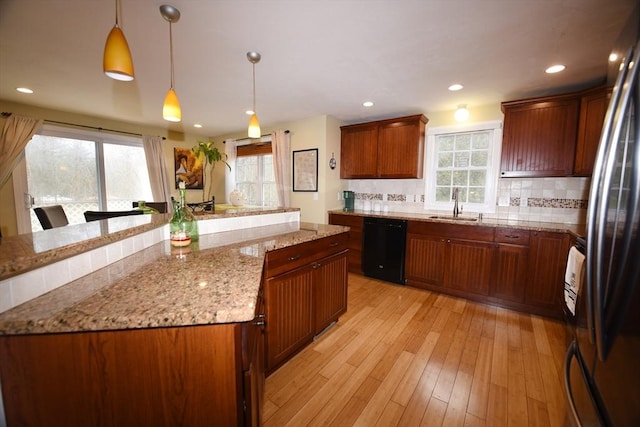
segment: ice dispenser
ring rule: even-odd
[[[355,193],[352,191],[344,191],[343,193],[344,205],[343,211],[348,212],[352,212],[354,211],[354,207]]]

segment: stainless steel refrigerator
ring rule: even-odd
[[[565,384],[570,405],[576,425],[640,426],[640,238],[639,233],[640,211],[640,90],[639,78],[640,70],[639,13],[635,10],[616,47],[623,60],[616,61],[615,82],[604,125],[592,178],[587,219],[585,278],[577,293],[575,316],[569,315],[573,340],[568,349],[565,365]]]

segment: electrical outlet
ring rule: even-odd
[[[337,195],[337,199],[338,201],[342,201],[343,199],[343,194],[342,192],[338,192]]]
[[[523,207],[527,207],[528,205],[528,198],[526,197],[521,197],[520,200],[520,206]]]

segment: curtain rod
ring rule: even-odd
[[[89,129],[101,131],[117,133],[122,134],[142,137],[144,135],[137,133],[129,132],[117,130],[109,129],[99,127],[70,123],[66,122],[56,121],[45,119],[44,122],[52,124],[58,124]],[[12,112],[2,112],[0,115],[4,118],[11,116]],[[166,137],[162,137],[163,140],[166,140]]]
[[[261,135],[259,138],[248,138],[250,137],[239,139],[234,140],[236,141],[243,141],[256,139],[255,140],[265,137],[270,136],[272,136],[272,132],[268,134]],[[290,130],[285,130],[284,133],[286,134],[290,133]],[[223,143],[226,143],[226,140],[224,140]]]

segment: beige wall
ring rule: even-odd
[[[198,139],[207,139],[193,134],[176,132],[171,132],[165,129],[103,119],[101,118],[43,108],[0,100],[0,111],[44,119],[45,120],[62,122],[74,124],[141,134],[156,135],[166,137],[164,152],[170,176],[169,180],[173,183],[173,148],[177,147],[190,148],[194,146]],[[0,227],[3,236],[17,235],[17,227],[15,211],[15,202],[13,194],[13,181],[10,179],[0,190]],[[188,190],[187,195],[187,202],[200,201],[204,198],[201,190]],[[224,176],[222,176],[222,190],[216,193],[216,199],[224,196]],[[217,167],[216,173],[223,173],[222,168]],[[172,195],[177,196],[177,191],[172,188]],[[4,120],[0,119],[0,129],[4,124]]]
[[[291,207],[301,208],[301,222],[328,223],[328,210],[340,208],[343,203],[336,198],[342,187],[339,176],[340,130],[341,121],[331,116],[322,115],[293,122],[288,122],[262,128],[262,134],[268,134],[279,129],[290,131],[291,150],[293,151],[318,148],[318,192],[291,192]],[[212,138],[216,143],[229,139],[237,139],[246,138],[246,132],[223,135]],[[333,171],[329,167],[329,162],[333,152],[338,162],[338,166]]]

